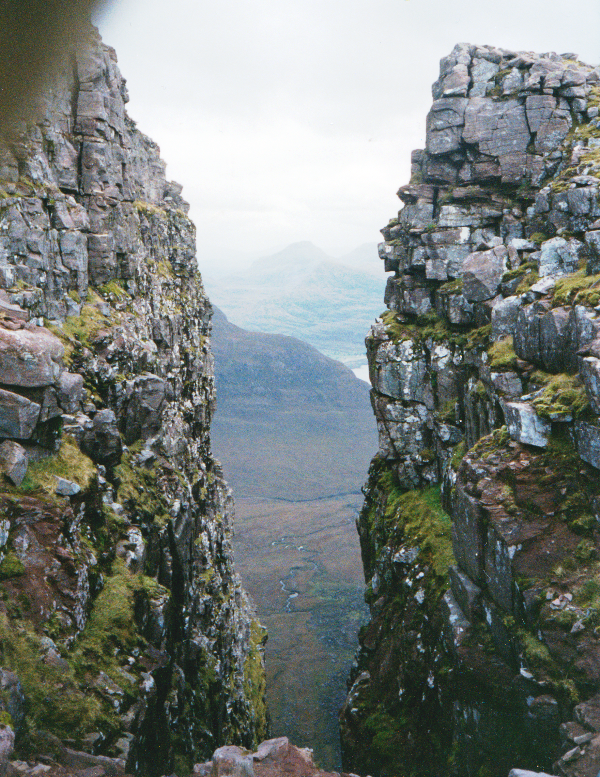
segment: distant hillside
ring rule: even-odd
[[[369,400],[369,387],[342,364],[323,355],[310,345],[291,337],[245,331],[230,323],[221,311],[215,307],[212,338],[217,386],[218,405],[212,428],[213,449],[224,465],[226,477],[233,487],[235,495],[303,500],[359,492],[371,457],[377,448],[377,436]]]
[[[211,300],[221,308],[235,325],[259,332],[278,332],[304,340],[327,355],[355,368],[366,362],[364,339],[374,318],[381,312],[385,283],[375,244],[362,246],[339,260],[335,260],[309,242],[295,243],[275,255],[255,260],[249,268],[228,276],[205,276],[205,282]]]

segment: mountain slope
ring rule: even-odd
[[[287,336],[249,332],[231,324],[219,309],[214,309],[212,337],[218,398],[218,407],[212,429],[213,449],[226,465],[226,475],[238,496],[260,496],[294,500],[313,499],[345,493],[358,493],[370,456],[377,446],[377,436],[370,409],[368,384],[357,379],[349,369],[320,353],[310,345]]]
[[[206,283],[210,297],[236,325],[261,332],[278,332],[302,339],[332,358],[342,361],[352,368],[364,363],[364,340],[371,321],[380,311],[385,279],[355,267],[363,264],[361,249],[350,257],[353,266],[348,266],[334,260],[311,243],[303,242],[294,244],[274,255],[256,260],[248,269],[236,274],[223,277],[206,277]]]

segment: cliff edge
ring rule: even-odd
[[[600,571],[598,549],[600,522],[600,70],[581,63],[574,54],[533,54],[460,44],[442,62],[427,123],[426,149],[412,153],[412,181],[398,191],[404,206],[384,230],[380,254],[390,275],[385,300],[388,308],[366,339],[381,448],[372,463],[359,528],[372,619],[363,632],[341,721],[345,768],[375,774],[506,776],[511,767],[595,777],[600,767]]]
[[[167,182],[158,147],[138,131],[124,110],[128,95],[113,52],[92,32],[85,53],[65,56],[61,75],[46,93],[38,124],[7,129],[0,145],[0,577],[0,719],[4,743],[16,734],[17,754],[30,760],[41,754],[71,768],[105,768],[155,775],[187,772],[225,742],[253,747],[267,734],[263,662],[264,631],[255,619],[232,565],[231,538],[232,499],[210,448],[209,426],[214,406],[214,377],[209,338],[211,309],[196,268],[195,232],[178,184]]]

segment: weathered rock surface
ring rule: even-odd
[[[195,765],[193,773],[194,777],[279,777],[284,774],[290,777],[356,777],[345,773],[325,772],[318,768],[313,759],[312,750],[293,746],[286,736],[274,739],[263,741],[253,753],[234,746],[228,746],[217,749],[214,753],[211,761]]]
[[[372,463],[359,527],[371,621],[363,631],[340,722],[345,768],[376,775],[402,774],[505,777],[544,773],[573,777],[596,777],[600,769],[598,698],[600,691],[599,506],[600,432],[598,383],[600,287],[598,241],[600,206],[600,72],[571,55],[520,53],[461,44],[443,61],[427,123],[427,148],[412,153],[412,181],[397,192],[404,206],[384,230],[380,254],[389,273],[386,313],[373,326],[367,344],[381,448]]]
[[[47,92],[38,124],[5,129],[0,146],[0,580],[0,725],[16,734],[12,775],[76,772],[90,777],[127,771],[147,775],[184,774],[221,744],[233,742],[252,748],[267,734],[262,653],[265,636],[234,573],[230,541],[233,504],[219,465],[212,457],[209,430],[214,404],[214,380],[209,338],[211,309],[197,271],[193,230],[179,184],[167,182],[158,147],[138,131],[125,112],[127,93],[112,51],[91,32],[87,50],[75,56],[66,51],[63,71]],[[25,762],[39,755],[47,760],[33,767]]]

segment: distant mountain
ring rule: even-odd
[[[238,497],[264,497],[294,500],[313,499],[359,492],[371,458],[377,448],[377,435],[369,400],[369,386],[356,378],[350,369],[318,352],[314,347],[292,337],[246,331],[230,323],[219,309],[215,307],[212,336],[218,403],[211,434],[214,452],[223,463],[226,476]]]
[[[345,265],[361,272],[375,275],[381,278],[383,270],[383,264],[378,255],[377,245],[373,243],[365,243],[348,253],[336,259],[338,263]]]
[[[373,320],[381,311],[385,280],[375,246],[362,246],[344,257],[345,262],[335,260],[308,241],[294,244],[271,256],[255,260],[249,268],[227,276],[205,275],[205,282],[210,297],[236,325],[259,332],[278,332],[304,340],[326,355],[343,362],[351,368],[366,363],[364,339]]]

